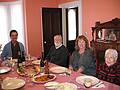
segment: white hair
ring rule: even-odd
[[[116,49],[107,49],[105,52],[105,56],[106,58],[109,53],[112,57],[113,57],[115,61],[117,61],[118,55],[118,53]]]

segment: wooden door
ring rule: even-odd
[[[54,35],[59,34],[63,35],[62,34],[62,9],[60,8],[42,8],[42,15],[43,29],[43,39],[44,53],[44,58],[46,56],[49,51],[50,47],[54,44],[53,39]]]

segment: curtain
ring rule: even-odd
[[[18,34],[18,41],[22,42],[25,46],[24,42],[25,44],[24,33],[23,19],[22,4],[21,2],[14,3],[10,2],[11,3],[6,3],[0,4],[0,44],[2,44],[2,48],[3,48],[5,44],[9,42],[10,40],[9,34],[10,30],[17,30]]]

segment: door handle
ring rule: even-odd
[[[45,44],[48,42],[44,41],[44,45]]]

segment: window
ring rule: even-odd
[[[67,46],[69,53],[73,54],[71,53],[75,50],[74,46],[75,48],[75,39],[77,38],[78,34],[78,7],[73,7],[75,8],[67,8],[66,11],[66,22],[67,30],[66,28],[67,34],[66,32],[67,40]]]
[[[9,39],[8,36],[8,28],[7,15],[7,7],[6,6],[2,6],[1,4],[0,9],[0,44],[2,44],[2,48],[4,44],[5,45],[6,41],[7,43]]]
[[[18,41],[22,42],[25,46],[24,41],[25,43],[24,39],[25,41],[24,36],[24,30],[23,21],[22,6],[21,1],[18,2],[14,2],[14,3],[12,2],[8,3],[4,3],[0,4],[0,44],[2,44],[2,48],[3,48],[5,44],[9,42],[10,40],[9,34],[10,30],[15,29],[13,30],[17,30],[18,34]]]
[[[76,15],[77,17],[76,13],[77,15],[76,10],[77,9],[69,9],[68,12],[68,40],[75,40],[77,36],[77,32],[76,21]]]

